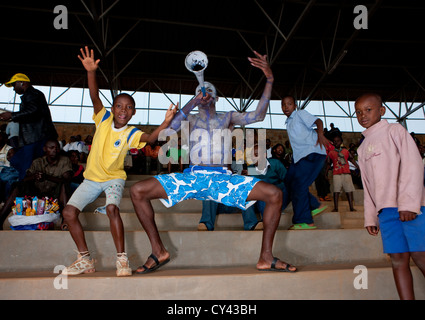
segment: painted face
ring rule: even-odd
[[[216,89],[213,84],[212,84],[208,82],[204,82],[204,85],[207,93],[213,97],[215,100],[217,96]],[[201,93],[201,87],[199,84],[197,88],[196,87],[195,95],[199,95],[197,94]]]
[[[296,105],[294,99],[291,97],[285,97],[281,102],[281,107],[284,114],[288,117],[289,117],[296,108]]]
[[[366,129],[372,126],[380,121],[382,116],[385,114],[386,109],[382,104],[375,96],[371,95],[366,95],[361,97],[356,101],[355,106],[355,110],[359,124]]]
[[[120,128],[125,126],[130,120],[135,113],[135,106],[133,101],[130,96],[122,95],[121,96],[117,96],[111,109],[111,111],[114,116],[114,124],[115,128]]]

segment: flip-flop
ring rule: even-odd
[[[289,230],[312,230],[317,229],[317,226],[310,226],[306,223],[301,223],[299,224],[295,224],[290,227]]]
[[[155,265],[151,267],[150,268],[145,265],[141,266],[146,270],[140,271],[135,270],[137,271],[134,273],[139,274],[144,274],[155,271],[157,269],[164,265],[170,261],[170,258],[167,259],[160,263],[156,256],[153,253],[148,257],[153,259],[155,263]]]
[[[276,264],[279,259],[275,257],[274,257],[270,268],[266,269],[256,269],[259,271],[264,271],[281,272],[286,272],[293,273],[298,271],[297,269],[295,270],[291,270],[288,268],[293,267],[293,266],[287,263],[285,268],[281,269],[276,268]]]
[[[327,205],[325,205],[325,206],[317,208],[311,211],[311,213],[312,217],[316,216],[323,212],[327,207]]]

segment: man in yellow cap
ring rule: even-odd
[[[24,83],[30,84],[30,79],[26,75],[21,73],[17,73],[6,83],[5,84],[6,87],[14,87],[15,91],[19,94],[23,94],[24,93],[23,88]],[[16,89],[15,86],[15,85],[17,85]]]
[[[0,114],[0,120],[12,121],[19,123],[19,147],[17,151],[10,161],[11,165],[19,171],[19,179],[21,180],[25,177],[26,171],[30,166],[33,160],[39,157],[43,156],[43,147],[46,141],[50,139],[57,139],[58,135],[52,121],[50,110],[45,97],[43,93],[32,86],[29,77],[22,73],[17,73],[11,77],[9,81],[5,83],[5,87],[13,87],[15,92],[21,96],[20,112],[5,112]]]

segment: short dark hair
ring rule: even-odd
[[[118,99],[120,97],[125,96],[129,98],[132,102],[134,106],[134,108],[136,104],[134,98],[130,95],[126,93],[122,93],[118,94],[118,95],[114,97],[113,102],[113,106],[115,103],[116,99]]]
[[[291,98],[294,102],[296,105],[296,100],[294,96],[292,95],[286,95],[284,96],[283,96],[281,100],[284,100],[286,98]]]

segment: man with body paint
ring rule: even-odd
[[[261,69],[267,79],[262,96],[255,111],[238,113],[237,111],[217,114],[215,105],[217,98],[214,86],[205,82],[206,93],[204,97],[198,85],[197,96],[193,99],[174,117],[168,129],[177,130],[188,124],[191,137],[191,166],[182,173],[174,173],[163,175],[159,175],[137,183],[131,187],[131,197],[137,215],[151,243],[152,252],[145,264],[137,269],[136,273],[147,273],[155,270],[170,261],[170,254],[162,243],[154,218],[154,213],[151,203],[152,199],[160,199],[165,206],[170,207],[179,202],[188,199],[211,200],[245,210],[257,200],[263,200],[266,204],[263,219],[264,226],[260,256],[256,266],[259,271],[273,271],[296,272],[296,268],[274,257],[272,253],[272,246],[276,230],[280,219],[282,202],[282,193],[280,189],[270,184],[250,176],[233,175],[227,168],[226,163],[228,148],[216,142],[222,139],[216,139],[220,131],[229,131],[236,125],[246,125],[264,120],[270,99],[274,77],[266,56],[255,52],[256,58],[248,58],[252,66]],[[200,138],[200,142],[194,141],[193,137],[196,132]],[[203,152],[201,161],[193,161],[198,159],[198,151]],[[195,107],[198,107],[198,114],[189,114]]]

